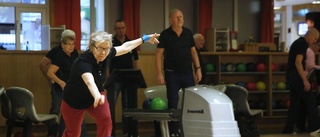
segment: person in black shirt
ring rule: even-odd
[[[199,33],[197,33],[193,35],[195,43],[196,50],[198,55],[200,65],[202,74],[202,77],[201,82],[200,80],[198,84],[205,84],[206,72],[205,63],[203,62],[203,58],[200,53],[201,52],[207,52],[208,50],[204,47],[205,41],[205,40],[203,35]]]
[[[122,109],[129,108],[137,108],[137,87],[134,85],[118,82],[111,84],[107,89],[107,93],[109,104],[111,116],[112,116],[113,126],[115,126],[115,108],[118,96],[121,91],[121,93]],[[110,74],[113,70],[120,69],[136,69],[138,68],[137,64],[138,56],[137,50],[136,48],[123,55],[115,57],[111,60],[110,67]],[[124,21],[122,20],[116,20],[115,24],[114,25],[114,29],[116,33],[112,40],[113,46],[114,47],[120,46],[124,43],[131,40],[127,37],[126,32],[126,25]],[[137,121],[132,119],[133,118],[124,117],[124,115],[122,115],[122,122],[123,132],[125,136],[132,137],[137,137]],[[112,130],[112,134],[114,137],[115,133],[115,129]]]
[[[200,64],[196,50],[192,32],[188,29],[183,26],[184,22],[182,11],[178,9],[173,9],[169,15],[170,27],[161,32],[159,39],[159,43],[157,47],[156,56],[156,63],[157,75],[158,83],[162,85],[166,83],[168,105],[168,109],[177,109],[179,97],[177,92],[182,88],[186,88],[194,85],[200,81],[202,77]],[[177,122],[170,122],[169,125],[170,134],[173,136],[179,136],[179,127]],[[165,76],[165,78],[162,72],[164,69]],[[163,68],[162,68],[162,60],[163,62]]]
[[[110,137],[112,130],[112,122],[109,108],[109,104],[105,97],[104,88],[104,84],[106,81],[107,74],[108,63],[113,57],[123,55],[129,52],[133,49],[140,45],[144,42],[150,42],[151,44],[158,43],[158,40],[155,38],[160,35],[158,34],[145,35],[140,38],[130,41],[124,43],[120,46],[112,47],[112,36],[106,32],[96,32],[91,34],[88,47],[88,50],[81,54],[79,56],[74,62],[71,68],[69,81],[66,84],[64,88],[63,100],[61,106],[62,115],[64,118],[66,126],[65,130],[63,134],[64,137],[76,137],[80,136],[81,128],[81,121],[83,120],[85,112],[88,112],[94,119],[96,123],[97,127],[97,137]]]
[[[65,83],[69,78],[70,69],[73,62],[78,55],[78,52],[74,48],[75,38],[75,33],[71,30],[67,29],[62,32],[61,37],[61,44],[51,49],[41,61],[39,65],[41,70],[48,80],[49,84],[51,87],[51,103],[50,114],[54,114],[59,115],[62,98],[63,90]],[[59,130],[59,137],[61,137],[65,126],[64,121],[62,116],[60,119],[60,124],[55,123],[48,125],[48,137],[56,137]],[[86,128],[86,124],[84,120],[82,123],[81,137],[87,137]]]
[[[316,43],[319,36],[319,32],[314,28],[310,28],[304,37],[300,37],[294,41],[290,48],[288,58],[287,68],[286,79],[289,84],[290,92],[290,106],[288,110],[286,124],[282,132],[286,134],[294,133],[294,126],[297,122],[299,111],[306,110],[307,117],[308,121],[308,131],[312,137],[313,136],[320,137],[320,120],[318,114],[315,97],[311,90],[311,86],[304,72],[305,68],[306,52],[309,45]],[[301,108],[303,103],[306,108]]]

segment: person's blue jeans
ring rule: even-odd
[[[51,87],[51,98],[52,102],[51,103],[50,114],[54,114],[59,115],[60,113],[60,108],[62,100],[63,95],[63,91],[56,91],[53,85]],[[50,136],[51,135],[56,136],[59,130],[59,137],[61,137],[65,128],[65,124],[62,115],[60,119],[60,124],[56,123],[49,125],[48,126],[48,136]],[[82,126],[81,137],[86,137],[88,136],[86,130],[86,124],[84,120],[83,119]]]
[[[180,89],[184,89],[188,87],[195,86],[195,84],[194,77],[192,72],[179,72],[167,71],[166,69],[165,73],[165,77],[167,93],[168,107],[168,109],[177,109],[179,98],[179,91]],[[180,127],[178,122],[169,122],[169,127],[170,133],[178,134],[179,132],[179,127]]]

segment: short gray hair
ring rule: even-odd
[[[111,47],[112,45],[112,34],[106,33],[108,32],[99,31],[97,32],[95,32],[91,34],[88,47],[90,50],[94,47],[97,42],[98,42],[98,43],[107,41],[110,42]]]

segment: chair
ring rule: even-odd
[[[12,132],[12,128],[15,127],[23,127],[23,137],[30,137],[31,133],[32,123],[38,124],[39,123],[49,124],[54,122],[58,122],[58,116],[54,114],[38,114],[34,106],[34,97],[32,93],[27,89],[19,87],[11,87],[1,93],[1,109],[2,115],[6,118],[7,132],[7,137],[10,137]]]
[[[260,133],[258,128],[255,122],[255,118],[260,117],[258,116],[263,116],[263,110],[259,109],[250,109],[248,101],[248,91],[243,87],[236,85],[226,85],[226,89],[225,94],[232,100],[234,107],[234,111],[235,119],[237,120],[240,131],[242,137],[255,137],[260,136]]]

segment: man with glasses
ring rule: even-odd
[[[51,105],[50,114],[54,114],[59,115],[62,98],[64,87],[69,77],[71,66],[76,58],[78,57],[78,51],[74,49],[75,45],[75,33],[71,30],[64,30],[61,36],[61,46],[55,47],[49,51],[40,63],[40,68],[48,80],[51,87],[51,98],[52,100]],[[63,117],[60,117],[60,124],[56,123],[52,124],[48,126],[48,137],[56,137],[59,130],[59,137],[61,137],[65,127]],[[82,130],[81,137],[87,137],[85,122],[83,120],[82,126]]]
[[[117,100],[118,97],[120,92],[121,92],[122,109],[129,108],[137,108],[137,87],[134,85],[126,84],[118,82],[116,82],[107,87],[107,95],[109,103],[110,110],[112,118],[113,127],[114,127],[115,127],[115,108]],[[138,59],[138,54],[136,48],[131,51],[125,54],[120,56],[114,57],[111,61],[109,69],[109,75],[113,70],[118,69],[137,69],[138,67],[137,61],[139,58]],[[113,47],[121,46],[121,45],[126,42],[131,40],[126,36],[126,25],[124,21],[122,20],[116,20],[114,26],[114,30],[116,33],[112,41]],[[130,118],[124,117],[122,114],[122,123],[123,133],[125,136],[132,137],[137,137],[137,121]],[[113,128],[112,132],[113,137],[115,134],[115,129]]]

